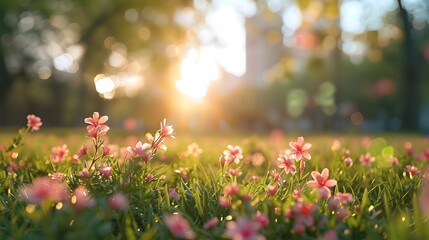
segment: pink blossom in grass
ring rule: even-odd
[[[51,155],[51,160],[54,164],[55,163],[63,162],[66,156],[68,155],[69,151],[66,144],[61,145],[63,146],[57,146],[52,148]]]
[[[103,155],[102,156],[104,157],[109,155],[110,153],[110,147],[108,146],[103,146]]]
[[[17,164],[14,162],[9,162],[9,164],[6,169],[8,173],[13,173],[17,171],[18,171],[19,167],[18,164]]]
[[[252,201],[252,195],[248,193],[249,194],[244,194],[242,198],[244,202],[248,202]]]
[[[293,191],[292,196],[294,199],[299,200],[301,199],[302,193],[301,189],[299,187],[297,188]]]
[[[279,168],[283,168],[286,174],[292,173],[290,174],[294,175],[296,173],[296,169],[294,160],[287,155],[285,154],[280,154],[277,160],[279,161],[278,166]]]
[[[173,133],[174,135],[174,130],[172,125],[167,125],[166,123],[166,119],[164,119],[160,124],[160,132],[161,136],[165,137],[169,137],[174,138]]]
[[[259,183],[260,181],[260,177],[256,175],[252,175],[249,179],[249,181],[254,181],[252,182]]]
[[[27,125],[29,128],[30,126],[32,131],[36,131],[40,129],[40,128],[43,124],[40,117],[35,116],[37,115],[31,114],[27,116]]]
[[[228,163],[225,164],[229,165],[233,162],[235,162],[237,164],[239,163],[242,158],[243,160],[242,150],[240,146],[236,146],[228,145],[226,150],[224,150],[223,154]]]
[[[126,195],[120,192],[118,192],[114,194],[108,199],[108,203],[110,207],[111,208],[115,210],[126,211],[129,209],[129,201]]]
[[[93,138],[98,138],[98,137],[106,135],[108,131],[110,128],[106,125],[100,125],[95,127],[91,126],[87,126],[87,128],[88,134],[85,136]]]
[[[351,167],[353,164],[353,160],[349,157],[348,157],[344,159],[344,163],[346,167]]]
[[[412,156],[413,154],[413,150],[412,143],[410,142],[406,142],[404,146],[406,155],[408,156]]]
[[[112,168],[108,163],[104,163],[99,169],[100,172],[104,178],[110,178],[112,170]]]
[[[223,196],[220,196],[219,199],[219,205],[223,207],[228,209],[231,208],[231,202],[228,200],[229,199]]]
[[[343,148],[342,153],[343,158],[349,158],[351,156],[350,151],[349,149]]]
[[[271,195],[269,196],[274,196],[278,191],[278,187],[275,185],[268,185],[266,190],[267,194]]]
[[[58,183],[62,183],[65,181],[66,175],[64,173],[58,172],[56,172],[50,175],[51,176],[51,180]]]
[[[88,147],[85,143],[78,152],[77,154],[79,159],[80,158],[83,156],[87,155],[88,151]]]
[[[367,167],[371,167],[373,162],[375,161],[375,157],[373,157],[369,152],[365,154],[362,154],[359,159],[362,165],[363,166]]]
[[[68,196],[68,192],[67,188],[63,185],[57,182],[53,182],[47,175],[43,177],[39,177],[34,180],[32,184],[20,187],[18,191],[21,199],[28,203],[38,204],[44,201],[51,201],[58,202],[66,200]]]
[[[352,194],[348,193],[344,193],[338,192],[335,196],[335,198],[339,200],[341,203],[342,204],[347,204],[353,202],[354,199]]]
[[[141,158],[146,164],[150,159],[151,155],[150,151],[151,145],[147,143],[144,143],[144,144],[140,141],[134,146],[136,147],[127,147],[127,151],[134,157],[138,157]]]
[[[397,166],[399,163],[398,159],[396,158],[398,157],[392,156],[390,157],[389,158],[390,163],[394,166]]]
[[[100,125],[104,125],[107,121],[108,120],[108,116],[102,116],[100,119],[100,116],[98,112],[94,112],[92,118],[91,117],[87,118],[84,119],[84,122],[89,125],[95,127]]]
[[[152,181],[154,178],[153,174],[149,173],[148,173],[145,178],[145,182],[147,182],[147,183]]]
[[[235,176],[236,177],[241,175],[242,173],[241,169],[238,166],[237,168],[233,169],[235,168],[231,168],[227,170],[227,174],[231,176]]]
[[[293,228],[295,233],[295,234],[299,235],[305,232],[306,227],[301,223],[295,223]]]
[[[212,229],[218,225],[219,223],[219,219],[216,217],[210,219],[204,223],[203,228],[206,230]]]
[[[78,154],[72,154],[74,155],[70,156],[70,162],[74,164],[80,164],[81,162],[79,159],[79,158]]]
[[[318,189],[321,196],[329,198],[331,196],[331,192],[329,188],[335,186],[337,183],[337,181],[333,179],[328,179],[329,177],[329,169],[325,168],[324,168],[321,173],[314,171],[311,172],[311,175],[314,180],[311,180],[307,182],[307,186]]]
[[[297,141],[295,142],[290,142],[291,152],[291,154],[294,154],[296,159],[297,160],[299,161],[303,157],[309,160],[311,159],[311,156],[308,151],[311,147],[312,145],[309,143],[305,143],[303,137],[298,137]]]
[[[258,211],[253,215],[252,219],[257,222],[260,226],[262,228],[267,228],[269,224],[269,219],[266,215],[259,211]]]
[[[175,238],[192,239],[196,238],[196,234],[195,233],[190,226],[189,222],[180,214],[166,214],[163,219],[166,225],[170,231],[171,233]]]
[[[419,169],[416,167],[411,165],[407,165],[406,167],[406,171],[411,175],[409,176],[414,176],[420,173]]]
[[[193,143],[187,146],[187,148],[186,155],[189,156],[197,157],[203,152],[201,148],[195,143]]]
[[[230,196],[234,197],[239,191],[239,187],[237,183],[232,183],[230,184],[225,186],[224,189],[224,196]]]
[[[328,208],[332,211],[334,211],[338,209],[340,202],[337,198],[329,198],[328,203]]]
[[[79,211],[85,208],[90,208],[95,206],[95,201],[90,195],[87,189],[83,186],[78,186],[73,193],[72,197],[70,202],[73,208],[77,211]]]
[[[275,168],[274,170],[271,171],[273,172],[271,172],[273,176],[273,181],[279,183],[277,184],[283,185],[283,180],[280,174],[280,173],[277,172]]]
[[[251,162],[253,166],[260,166],[264,163],[265,159],[264,155],[262,153],[258,152],[250,156],[251,159]]]
[[[338,211],[337,219],[340,221],[344,221],[349,215],[349,213],[347,209],[345,208],[340,208]]]
[[[314,219],[313,214],[316,209],[317,209],[317,205],[308,203],[300,202],[299,202],[292,206],[292,211],[290,214],[295,217],[295,219],[296,223],[300,224],[304,224],[309,227],[313,226],[315,222]]]
[[[227,223],[226,228],[226,229],[223,236],[226,238],[236,240],[261,240],[266,238],[259,233],[260,225],[256,222],[245,217],[238,217],[236,221],[231,221]]]
[[[169,198],[173,199],[178,200],[180,199],[180,195],[177,193],[175,188],[170,188],[168,193],[169,197]]]
[[[330,229],[323,233],[322,238],[319,240],[337,240],[339,239],[336,231],[332,229]]]
[[[85,179],[89,178],[89,172],[87,168],[85,168],[79,173],[80,175],[80,177],[81,175],[83,179]]]

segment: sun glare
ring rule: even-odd
[[[181,69],[181,80],[176,81],[176,86],[179,91],[193,99],[199,99],[204,97],[207,93],[208,87],[210,82],[219,78],[219,71],[218,66],[214,58],[213,49],[205,47],[198,50],[196,49],[191,49],[184,58],[182,62]]]

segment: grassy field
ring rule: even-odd
[[[81,237],[88,239],[167,239],[171,238],[188,239],[405,239],[428,239],[429,187],[425,169],[429,154],[429,142],[424,136],[404,134],[367,134],[287,133],[278,130],[267,134],[233,135],[195,135],[175,133],[171,125],[165,124],[153,135],[123,131],[119,129],[105,129],[108,123],[94,117],[79,129],[43,129],[31,132],[31,125],[18,132],[10,129],[2,130],[0,135],[1,155],[0,235],[2,239],[74,239]]]

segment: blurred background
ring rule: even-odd
[[[400,131],[429,133],[429,2],[424,0],[175,0],[152,1],[148,0],[36,0],[0,0],[0,127],[23,126],[27,114],[33,113],[41,117],[45,126],[60,127],[79,127],[84,125],[83,118],[97,111],[110,117],[110,126],[132,131],[155,128],[164,117],[180,132],[267,131],[278,129],[289,131],[347,131],[351,129],[366,131]]]

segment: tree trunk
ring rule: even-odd
[[[403,25],[404,41],[403,47],[404,59],[404,71],[401,89],[402,89],[403,110],[402,113],[402,124],[403,130],[416,131],[419,129],[419,121],[421,98],[421,94],[419,90],[420,86],[419,73],[419,63],[417,55],[417,47],[412,35],[412,24],[409,18],[409,14],[402,4],[402,0],[397,0],[401,19]]]

